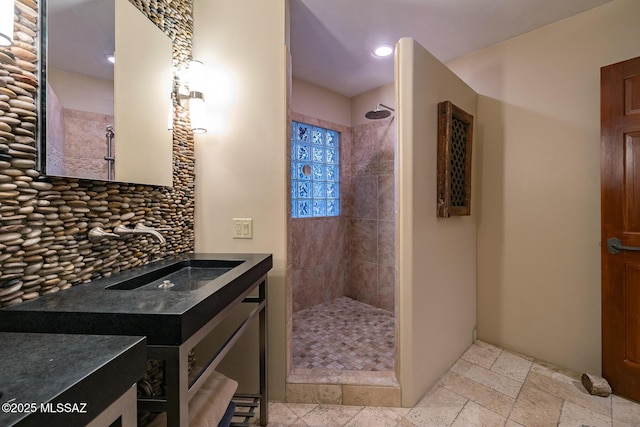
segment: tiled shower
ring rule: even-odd
[[[292,368],[299,373],[301,369],[310,369],[325,373],[329,370],[352,371],[393,371],[395,363],[395,324],[396,290],[395,234],[396,226],[395,203],[395,122],[393,117],[348,127],[293,112],[290,118],[294,121],[340,132],[341,215],[336,217],[296,218],[291,219],[289,240],[292,268],[291,278],[292,322]]]
[[[82,111],[63,107],[52,88],[47,84],[47,170],[52,175],[68,176],[89,179],[108,180],[108,164],[104,157],[108,154],[106,133],[108,126],[114,126],[114,114],[104,114],[88,111]]]

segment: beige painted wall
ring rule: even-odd
[[[293,78],[292,81],[291,106],[292,111],[301,114],[349,127],[351,126],[351,101],[348,97],[299,79]]]
[[[52,89],[55,93],[63,107],[66,108],[102,114],[113,115],[114,111],[114,94],[113,81],[89,76],[50,67],[47,71],[47,80]]]
[[[394,83],[389,83],[389,84],[382,86],[351,98],[351,107],[352,125],[354,126],[373,123],[373,122],[365,117],[365,113],[376,108],[377,104],[381,103],[390,107],[396,110],[395,87]]]
[[[292,82],[292,111],[309,116],[350,127],[362,124],[371,123],[371,120],[365,118],[365,113],[375,108],[378,103],[382,103],[395,109],[395,85],[391,83],[350,98],[313,84],[293,77]]]
[[[193,57],[207,64],[220,64],[230,72],[236,82],[236,96],[231,106],[226,132],[216,135],[196,135],[196,252],[246,252],[273,253],[274,266],[269,275],[268,293],[269,307],[268,323],[269,343],[269,386],[272,400],[283,400],[285,385],[285,302],[284,284],[286,247],[286,176],[285,167],[287,132],[286,101],[286,52],[287,0],[260,2],[253,0],[195,0],[194,19]],[[232,221],[234,217],[253,218],[253,240],[232,240]],[[257,368],[257,360],[245,354],[233,354],[235,364],[244,370]]]
[[[480,93],[478,139],[475,151],[480,168],[478,223],[478,338],[580,371],[600,373],[600,278],[599,145],[600,141],[599,90],[600,67],[640,55],[640,3],[636,0],[616,0],[605,5],[451,62],[450,68]]]
[[[437,104],[447,99],[472,115],[477,116],[477,94],[434,57],[412,39],[404,38],[399,41],[396,51],[396,75],[398,135],[398,209],[399,237],[398,258],[400,379],[403,406],[412,406],[444,373],[472,343],[473,330],[476,323],[476,224],[478,191],[472,194],[471,216],[444,218],[436,218],[437,136]],[[477,169],[477,157],[474,152],[472,171]]]

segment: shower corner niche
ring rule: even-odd
[[[161,29],[128,0],[88,1],[68,9],[61,2],[41,0],[42,44],[40,53],[42,66],[41,85],[41,122],[39,140],[39,170],[45,176],[76,178],[167,186],[173,186],[173,133],[168,130],[167,119],[171,113],[171,94],[173,83],[173,42]],[[117,58],[115,64],[108,63],[106,53],[114,53]]]

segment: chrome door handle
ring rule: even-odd
[[[626,246],[622,245],[622,241],[617,238],[609,238],[607,241],[607,251],[611,254],[615,254],[619,253],[623,251],[640,251],[640,247]]]

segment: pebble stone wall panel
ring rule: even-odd
[[[36,169],[36,157],[38,69],[38,0],[15,0],[15,46],[0,49],[0,306],[10,306],[140,265],[174,254],[194,251],[194,145],[187,114],[175,101],[173,188],[165,187],[61,178],[43,178]],[[133,4],[161,28],[173,41],[174,66],[180,66],[190,58],[193,27],[192,0],[130,0]],[[163,229],[167,244],[161,244],[150,236],[142,235],[91,243],[86,235],[92,227],[102,227],[108,231],[121,224],[131,227],[138,223]]]

